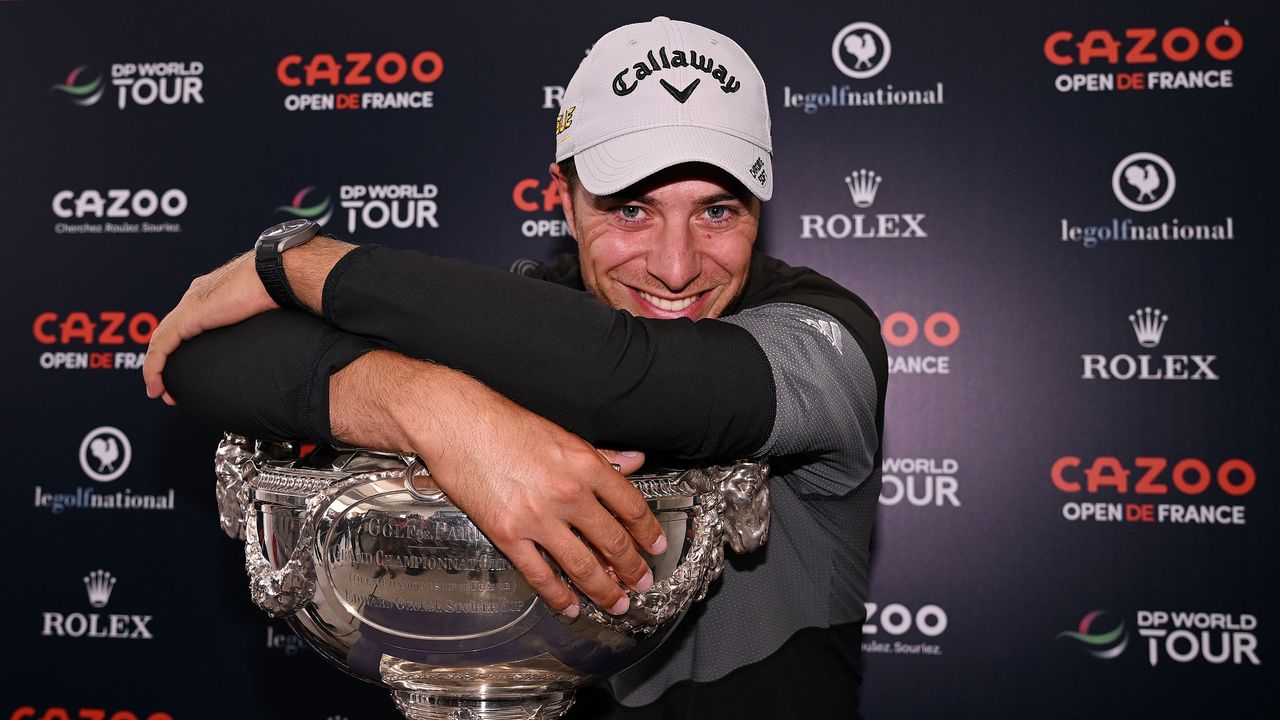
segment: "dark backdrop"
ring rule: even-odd
[[[1276,40],[1274,4],[1233,0],[1221,3],[759,3],[354,3],[198,4],[0,2],[0,193],[7,225],[3,316],[12,474],[3,489],[10,562],[1,599],[10,661],[0,688],[0,711],[14,717],[214,718],[393,718],[388,698],[328,667],[249,603],[239,546],[218,530],[211,469],[218,430],[145,398],[137,363],[152,327],[196,275],[248,248],[262,227],[293,216],[326,217],[340,235],[504,267],[518,257],[545,259],[567,247],[558,207],[544,205],[558,91],[594,38],[617,25],[663,14],[712,26],[739,40],[765,74],[774,126],[777,196],[766,208],[763,247],[792,264],[812,266],[860,292],[883,319],[893,365],[865,660],[868,717],[1265,717],[1278,707],[1263,685],[1276,619],[1275,304],[1266,288],[1274,274]],[[350,102],[404,100],[420,107],[308,110],[303,103]],[[305,68],[327,52],[344,67],[308,87]],[[874,196],[854,192],[846,178],[864,169],[880,179]],[[837,43],[838,67],[832,44],[849,32],[865,39],[861,58]],[[372,194],[402,184],[416,197],[371,202]],[[347,53],[369,53],[371,68],[351,78]]]

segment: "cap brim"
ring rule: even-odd
[[[756,144],[716,130],[702,127],[659,127],[634,132],[608,140],[581,151],[574,156],[576,172],[585,189],[596,195],[609,195],[620,191],[664,169],[684,163],[701,162],[720,168],[736,179],[762,201],[770,200],[773,190],[773,176],[770,153]]]

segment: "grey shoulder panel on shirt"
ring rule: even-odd
[[[876,425],[877,388],[870,364],[854,338],[845,327],[832,316],[814,308],[792,303],[771,303],[719,319],[748,330],[763,350],[771,367],[777,394],[777,409],[772,434],[759,454],[766,457],[811,454],[826,456],[827,462],[808,466],[807,471],[793,474],[797,492],[830,495],[845,495],[871,475],[879,441]]]

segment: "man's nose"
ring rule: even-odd
[[[693,229],[687,226],[672,227],[668,226],[656,249],[650,253],[647,265],[649,273],[659,280],[672,292],[677,293],[683,291],[700,273],[700,263],[696,245],[696,238]]]

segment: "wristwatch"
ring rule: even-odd
[[[268,228],[261,233],[255,245],[255,263],[257,274],[272,299],[282,308],[297,309],[305,309],[290,287],[283,266],[282,253],[289,249],[306,243],[319,233],[321,226],[313,221],[302,219],[296,219],[279,223]]]

